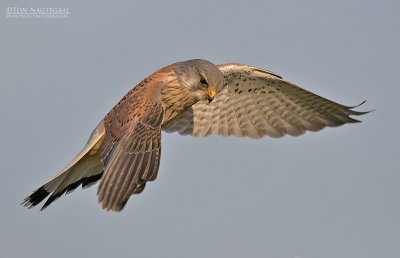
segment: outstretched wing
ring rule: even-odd
[[[105,173],[98,190],[98,197],[104,209],[118,211],[122,210],[130,196],[130,195],[142,192],[147,181],[151,181],[155,179],[157,175],[160,160],[161,150],[161,125],[163,113],[161,108],[154,111],[151,118],[155,123],[139,122],[122,138],[105,167]]]
[[[103,165],[101,161],[101,147],[103,143],[105,134],[105,128],[102,120],[92,133],[87,143],[84,148],[70,163],[67,167],[63,169],[60,173],[51,180],[34,191],[31,195],[24,199],[23,205],[31,208],[37,205],[42,201],[50,194],[51,194],[41,209],[42,211],[44,209],[65,193],[69,193],[76,189],[81,184],[83,189],[96,183],[101,178],[103,171]]]
[[[160,83],[152,82],[148,82],[145,80],[123,98],[104,119],[104,123],[106,128],[106,136],[103,151],[104,174],[98,189],[98,198],[104,209],[116,211],[121,211],[132,194],[140,193],[144,189],[146,182],[156,179],[159,166],[161,150],[161,124],[163,120],[164,112],[160,98]]]
[[[333,127],[348,123],[360,122],[349,116],[365,114],[369,112],[359,112],[352,110],[354,107],[345,106],[334,102],[307,91],[283,79],[274,73],[250,66],[239,64],[226,64],[217,66],[225,77],[226,85],[211,103],[203,101],[197,103],[162,128],[168,132],[178,132],[183,135],[206,136],[213,134],[218,134],[224,136],[234,135],[239,137],[246,136],[253,138],[259,138],[267,135],[276,138],[287,134],[295,136],[303,134],[307,131],[318,131],[327,126]]]

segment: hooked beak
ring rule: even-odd
[[[213,100],[217,93],[218,92],[214,89],[208,89],[207,92],[207,96],[209,103]]]

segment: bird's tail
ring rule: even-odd
[[[94,184],[102,177],[103,171],[103,164],[101,158],[101,151],[105,136],[105,129],[103,120],[92,133],[87,143],[81,152],[56,176],[48,182],[36,190],[30,195],[23,200],[22,205],[32,208],[41,202],[50,194],[51,194],[41,209],[41,211],[65,193],[69,193],[76,189],[80,184],[84,189]]]

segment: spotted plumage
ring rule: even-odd
[[[121,211],[131,195],[141,193],[144,189],[147,182],[156,179],[159,168],[161,153],[161,131],[176,132],[184,135],[203,136],[214,134],[225,136],[232,135],[242,137],[260,138],[265,136],[281,137],[287,134],[297,136],[309,131],[317,131],[327,126],[337,126],[347,123],[360,122],[349,116],[368,113],[355,111],[350,107],[339,104],[314,94],[284,80],[279,76],[269,71],[241,64],[226,64],[217,66],[205,60],[191,60],[173,64],[161,69],[142,81],[124,96],[99,124],[93,132],[84,148],[72,162],[54,178],[39,188],[24,200],[23,205],[30,207],[36,206],[48,196],[42,210],[65,193],[71,192],[79,186],[88,187],[100,180],[97,197],[105,210]]]

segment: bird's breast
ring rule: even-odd
[[[163,87],[161,91],[161,101],[165,111],[163,125],[164,125],[176,117],[180,114],[185,110],[198,101],[190,92],[187,88],[183,86],[177,81],[172,81]]]

